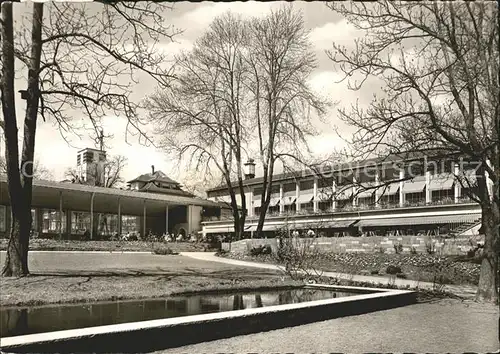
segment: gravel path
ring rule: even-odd
[[[498,337],[499,333],[498,310],[495,306],[448,299],[430,303],[422,303],[404,307],[356,316],[352,316],[283,329],[235,337],[176,348],[157,352],[166,354],[171,353],[331,353],[335,352],[354,353],[382,352],[437,353],[453,353],[474,352],[481,353],[494,352],[500,348]]]

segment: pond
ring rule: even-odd
[[[151,320],[245,309],[304,302],[356,295],[356,293],[341,292],[330,290],[303,288],[255,291],[177,296],[162,298],[142,300],[89,303],[73,305],[42,306],[23,308],[18,307],[4,308],[0,309],[0,337],[6,337],[63,330]]]

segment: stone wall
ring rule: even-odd
[[[315,246],[326,252],[339,253],[352,253],[359,252],[368,253],[372,252],[391,253],[396,253],[394,246],[400,244],[403,246],[402,253],[410,253],[413,247],[417,253],[427,253],[427,247],[433,247],[436,254],[445,255],[460,255],[464,254],[479,242],[483,242],[485,237],[477,236],[471,236],[454,238],[434,236],[371,236],[367,237],[350,237],[328,238],[316,238]],[[275,250],[277,246],[277,239],[247,239],[235,242],[230,245],[231,252],[236,253],[247,253],[252,247],[269,244]],[[223,243],[223,249],[229,250],[229,244]]]

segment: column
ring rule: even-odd
[[[283,214],[285,209],[284,197],[284,188],[283,183],[280,183],[279,188],[279,199],[280,197],[279,212],[281,214]]]
[[[167,203],[165,213],[165,234],[168,234],[169,232],[169,206]]]
[[[191,232],[191,215],[192,211],[191,209],[191,205],[188,205],[187,208],[187,226],[188,224],[187,231],[186,229],[188,235],[185,235],[188,237]]]
[[[454,166],[454,176],[455,180],[454,187],[454,202],[457,203],[459,202],[459,198],[461,197],[461,184],[458,179],[461,171],[460,172],[459,164],[455,163]]]
[[[430,204],[432,200],[431,195],[431,191],[429,190],[431,174],[426,168],[425,177],[425,198],[426,204]]]
[[[92,193],[91,197],[90,214],[90,237],[91,241],[93,239],[94,225],[94,201],[95,193]]]
[[[119,239],[121,239],[122,231],[122,224],[121,207],[121,198],[118,198],[118,220],[117,231]]]
[[[355,207],[356,207],[357,203],[357,198],[356,194],[358,190],[358,186],[356,184],[358,183],[358,179],[354,176],[353,177],[352,195],[352,206]]]
[[[247,203],[248,215],[251,219],[254,215],[253,200],[253,188],[251,187],[249,187],[249,192],[247,200]]]
[[[376,171],[375,176],[375,184],[377,187],[375,191],[375,207],[377,207],[380,205],[380,201],[384,187],[378,188],[378,187],[380,184],[380,176],[379,171]]]
[[[485,171],[485,181],[490,199],[491,201],[493,198],[493,189],[494,187],[493,182],[489,177],[489,172],[487,171]],[[489,166],[492,170],[492,165],[490,160],[487,160],[486,162],[487,166]]]
[[[59,194],[59,239],[62,239],[63,227],[63,212],[62,214],[63,206],[63,200],[62,191],[60,191]]]
[[[318,179],[315,175],[313,183],[313,211],[315,214],[318,210],[318,206],[317,191]]]
[[[335,211],[336,207],[336,201],[335,197],[336,191],[336,181],[335,176],[334,176],[332,184],[332,210]]]
[[[144,200],[143,203],[143,233],[142,238],[145,239],[147,234],[146,235],[147,225],[147,213],[146,200]]]
[[[300,193],[300,184],[297,180],[296,185],[296,196],[295,194],[296,200],[296,212],[299,212],[300,210],[300,205],[299,201]]]
[[[405,176],[404,171],[404,169],[399,171],[399,181],[400,179],[399,186],[399,206],[402,207],[404,206],[405,202],[403,187],[404,183],[403,180]]]

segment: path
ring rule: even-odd
[[[427,289],[433,289],[433,283],[427,282],[420,282],[413,280],[394,278],[375,276],[357,275],[334,272],[323,272],[323,275],[328,277],[353,280],[354,281],[373,283],[377,284],[380,283],[386,284],[393,283],[398,286],[404,286],[417,287]],[[230,259],[216,256],[215,253],[207,252],[180,252],[181,255],[199,260],[223,263],[232,265],[274,270],[283,270],[283,268],[279,266],[271,264]],[[459,296],[469,298],[474,296],[477,288],[475,286],[463,285],[445,285],[444,290]]]

